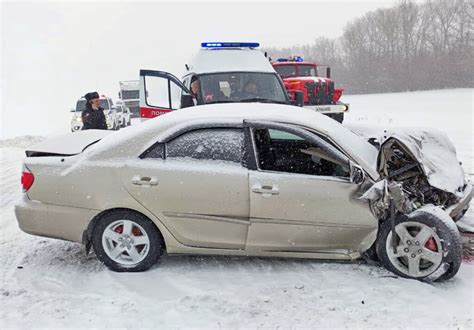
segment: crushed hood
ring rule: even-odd
[[[419,163],[430,185],[444,191],[450,192],[458,195],[465,182],[464,172],[457,158],[455,147],[445,134],[435,129],[421,128],[405,128],[402,130],[399,129],[390,131],[386,131],[381,141],[381,148],[383,148],[385,143],[391,139],[395,139],[402,143],[406,148],[415,158]]]
[[[103,130],[87,130],[74,133],[63,134],[49,138],[28,148],[25,152],[27,157],[44,156],[70,156],[79,154],[86,148],[92,144],[100,140],[104,137],[112,133],[111,131]]]
[[[395,139],[401,143],[412,155],[420,165],[430,185],[441,190],[459,195],[459,188],[463,187],[465,183],[465,175],[457,157],[455,147],[449,139],[446,134],[436,129],[419,127],[392,127],[388,129],[383,129],[370,126],[347,125],[350,129],[363,136],[367,139],[374,138],[378,140],[381,145],[379,150],[382,150],[385,144],[391,139]],[[378,168],[381,168],[379,152],[378,164]]]

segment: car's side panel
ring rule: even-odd
[[[352,183],[347,180],[334,177],[325,177],[277,172],[250,171],[249,182],[251,214],[251,224],[247,244],[247,249],[251,250],[255,249],[269,251],[315,251],[323,249],[346,249],[356,251],[363,250],[369,247],[374,241],[377,228],[377,222],[371,212],[367,202],[359,200],[359,186]],[[254,193],[255,187],[274,187],[275,194]]]
[[[92,218],[98,214],[98,210],[93,210],[81,208],[55,205],[33,202],[24,194],[22,202],[15,205],[15,212],[20,228],[25,232],[30,234],[79,242],[82,242],[82,235]]]
[[[28,158],[26,162],[26,167],[34,174],[35,180],[33,185],[27,193],[30,199],[39,201],[46,204],[58,205],[99,210],[107,209],[108,206],[117,205],[117,201],[123,200],[123,197],[128,195],[126,191],[120,184],[119,167],[115,162],[88,161],[79,155],[71,157],[48,157]]]
[[[133,197],[144,207],[160,219],[178,241],[187,246],[215,248],[238,249],[244,249],[248,231],[249,217],[248,171],[239,164],[230,162],[223,162],[186,159],[143,159],[129,162],[122,170],[122,179],[123,185]],[[146,177],[156,180],[156,184],[144,185],[133,183],[136,177],[142,178]]]

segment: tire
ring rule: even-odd
[[[108,214],[101,218],[94,227],[92,234],[92,242],[94,250],[99,260],[105,264],[109,269],[119,272],[137,272],[146,271],[158,261],[164,252],[164,242],[161,234],[151,220],[141,214],[126,210],[119,210]],[[114,259],[113,255],[118,255]]]
[[[391,221],[387,220],[380,225],[379,235],[376,244],[377,255],[382,265],[392,272],[402,277],[427,281],[442,281],[447,280],[455,276],[460,267],[462,259],[462,246],[460,234],[456,226],[447,213],[434,206],[428,206],[417,210],[406,216],[397,217],[395,225],[397,252],[393,252]],[[423,229],[426,234],[418,236]],[[425,239],[421,236],[428,237],[424,243]]]
[[[344,119],[344,113],[336,113],[332,114],[328,114],[329,117],[339,122],[340,123],[342,123]]]

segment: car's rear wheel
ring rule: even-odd
[[[109,268],[115,271],[124,272],[132,272],[145,271],[155,264],[162,254],[164,249],[164,243],[161,235],[154,224],[147,218],[135,212],[125,210],[121,210],[108,214],[100,219],[94,228],[92,239],[94,250],[98,258]]]
[[[403,277],[422,280],[446,280],[452,277],[458,272],[462,257],[462,249],[460,236],[455,225],[447,222],[452,221],[447,214],[443,215],[444,211],[434,212],[429,212],[421,209],[414,212],[407,218],[400,217],[396,219],[394,229],[396,236],[394,240],[390,220],[381,224],[380,232],[376,246],[377,254],[382,264],[388,269],[398,275]]]

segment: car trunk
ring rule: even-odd
[[[99,141],[104,137],[112,133],[112,132],[104,130],[87,130],[74,133],[69,133],[56,136],[45,140],[28,148],[25,152],[27,157],[38,157],[61,156],[63,157],[76,155],[81,153],[91,145]]]

